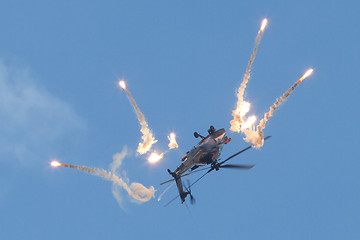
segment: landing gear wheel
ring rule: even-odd
[[[215,130],[214,126],[211,125],[209,130],[208,131],[208,132],[210,135],[215,132]]]
[[[199,134],[196,132],[194,132],[194,137],[197,138],[199,137]]]

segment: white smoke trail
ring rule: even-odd
[[[260,121],[259,125],[255,129],[253,128],[243,131],[244,132],[246,136],[245,141],[253,143],[253,144],[255,148],[259,148],[263,146],[264,142],[264,140],[263,135],[264,137],[263,131],[269,118],[273,116],[274,111],[278,110],[277,109],[295,89],[303,80],[312,74],[313,70],[314,69],[309,69],[298,81],[293,84],[293,86],[288,89],[281,97],[276,99],[275,103],[271,106],[268,112],[264,114],[264,116]]]
[[[239,132],[241,131],[240,126],[243,122],[243,116],[241,113],[241,108],[243,107],[244,101],[244,94],[248,81],[250,77],[250,73],[253,61],[255,60],[256,54],[261,41],[262,35],[268,20],[264,19],[261,26],[256,38],[256,43],[246,69],[241,85],[238,90],[237,97],[238,99],[237,104],[237,108],[232,112],[233,120],[229,121],[231,125],[230,130],[234,132]]]
[[[156,143],[158,141],[153,137],[152,133],[148,127],[148,124],[145,119],[144,115],[139,108],[131,94],[127,89],[125,84],[124,81],[120,81],[119,84],[125,91],[130,101],[130,102],[134,109],[136,113],[139,122],[141,126],[140,132],[144,135],[140,138],[142,138],[143,142],[140,142],[138,146],[137,152],[142,155],[146,153],[151,150],[152,145]]]
[[[168,186],[160,195],[157,200],[160,201],[161,201],[161,200],[163,196],[163,195],[174,185],[172,184]]]
[[[151,198],[155,198],[155,190],[153,186],[151,186],[148,188],[141,184],[136,182],[130,183],[128,179],[126,178],[119,177],[116,173],[127,153],[127,149],[128,148],[124,147],[123,151],[114,155],[112,164],[110,166],[112,171],[107,171],[103,169],[95,168],[90,168],[86,166],[79,166],[71,164],[61,163],[60,162],[58,166],[66,167],[90,173],[104,178],[105,179],[113,182],[113,189],[112,189],[114,196],[120,205],[122,206],[122,198],[116,188],[116,187],[120,187],[125,190],[132,199],[136,200],[136,202],[140,203],[149,201]],[[52,162],[53,167],[54,166]]]

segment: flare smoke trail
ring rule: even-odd
[[[139,108],[131,94],[127,89],[124,81],[120,81],[119,83],[120,87],[122,87],[126,93],[136,113],[139,122],[141,126],[140,130],[143,135],[142,138],[143,142],[140,142],[138,146],[137,152],[142,155],[146,153],[151,150],[152,145],[156,143],[158,141],[153,137],[152,133],[148,127],[148,123],[147,123],[143,114]]]
[[[238,98],[237,104],[237,108],[232,112],[233,120],[229,121],[231,125],[230,130],[234,132],[240,132],[240,125],[243,124],[242,114],[240,112],[243,105],[243,100],[244,94],[250,75],[252,64],[256,56],[257,51],[261,41],[262,35],[267,24],[267,19],[263,19],[261,27],[256,38],[256,44],[254,48],[244,75],[243,80],[240,87],[239,87],[237,96]]]
[[[70,168],[81,171],[90,173],[104,178],[105,179],[113,182],[113,190],[114,196],[118,201],[121,205],[121,198],[119,195],[115,195],[114,190],[115,186],[118,186],[122,188],[135,200],[140,203],[149,201],[151,198],[155,198],[155,190],[153,186],[146,188],[143,184],[134,182],[129,185],[129,179],[124,179],[116,175],[116,171],[120,166],[123,159],[126,155],[127,150],[124,148],[123,152],[119,154],[114,155],[114,160],[111,165],[112,171],[107,171],[103,169],[95,168],[90,168],[86,166],[79,166],[71,164],[64,163],[60,163],[56,161],[52,161],[51,164],[54,167],[62,166],[65,167]]]
[[[146,202],[155,197],[154,194],[155,194],[155,190],[153,186],[152,185],[149,189],[143,186],[142,184],[138,183],[131,183],[130,186],[121,178],[114,173],[107,171],[103,169],[95,168],[91,168],[84,166],[78,166],[70,164],[62,163],[61,162],[61,166],[70,168],[94,174],[102,177],[113,182],[115,184],[116,184],[126,190],[129,195],[136,200],[140,202]]]
[[[174,184],[172,184],[168,186],[159,196],[157,200],[160,201],[161,201],[161,200],[163,196],[173,185]]]
[[[277,98],[275,103],[271,106],[269,112],[265,113],[263,119],[261,119],[259,124],[256,128],[256,131],[254,128],[250,129],[244,130],[244,132],[246,136],[245,141],[253,143],[256,148],[263,146],[264,142],[263,134],[263,130],[265,127],[267,122],[274,112],[282,102],[286,101],[285,100],[295,89],[303,80],[312,74],[313,70],[314,69],[310,69],[290,88],[279,98]]]

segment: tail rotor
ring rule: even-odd
[[[196,202],[196,201],[191,192],[191,185],[189,180],[187,180],[186,183],[186,192],[190,197],[190,202],[193,206]]]

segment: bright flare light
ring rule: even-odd
[[[261,26],[260,31],[264,31],[265,28],[267,24],[267,19],[265,18],[262,22]]]
[[[250,103],[245,101],[244,101],[241,107],[240,112],[240,116],[242,117],[244,116],[249,112],[250,108]]]
[[[168,145],[170,149],[177,148],[178,148],[178,145],[176,141],[176,137],[175,133],[170,133],[170,136],[169,134],[168,139],[170,143]]]
[[[251,116],[251,118],[250,116],[244,124],[242,124],[241,129],[244,130],[249,128],[255,123],[256,119],[256,118],[255,116]]]
[[[56,167],[61,166],[61,165],[62,164],[57,161],[52,161],[51,164],[52,167]]]
[[[303,81],[303,80],[311,75],[313,71],[313,69],[310,69],[306,71],[306,73],[297,81],[299,82]]]
[[[126,85],[124,81],[119,81],[119,86],[124,89],[126,88]]]
[[[149,162],[153,164],[157,162],[161,159],[163,158],[163,154],[160,154],[160,155],[155,152],[151,153],[148,159]]]

